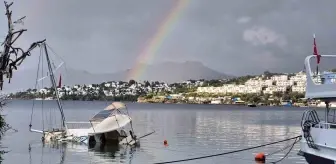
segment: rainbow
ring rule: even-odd
[[[177,1],[171,9],[168,14],[157,29],[153,36],[148,40],[150,40],[139,55],[135,61],[135,63],[132,68],[129,72],[127,76],[127,80],[136,79],[137,79],[145,72],[146,68],[146,64],[141,64],[143,63],[147,63],[151,61],[155,56],[155,55],[162,45],[165,39],[173,29],[174,26],[178,20],[181,16],[185,8],[189,2],[191,0],[177,0]]]

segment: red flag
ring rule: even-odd
[[[62,80],[61,75],[60,73],[59,81],[58,88],[61,88],[61,82]]]
[[[321,63],[320,62],[321,55],[318,54],[318,52],[315,38],[315,33],[314,36],[314,45],[313,49],[314,51],[314,55],[318,56],[317,57],[317,64]]]

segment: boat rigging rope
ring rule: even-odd
[[[195,160],[208,158],[213,157],[225,155],[249,150],[258,148],[267,146],[272,145],[283,142],[295,139],[295,140],[302,137],[301,135],[298,136],[282,140],[261,145],[256,146],[243,149],[231,151],[217,154],[210,155],[198,157],[190,158],[186,159],[178,160],[163,162],[153,163],[156,164],[162,164],[175,163],[189,161]],[[278,162],[277,160],[276,162]]]
[[[41,61],[41,55],[43,54],[40,54],[38,62],[38,66],[36,76],[36,80],[34,89],[37,89],[38,81],[39,70]],[[31,128],[32,126],[33,115],[34,111],[35,101],[34,99],[33,102],[31,116],[29,127]]]
[[[131,121],[130,122],[132,133],[135,135],[132,122],[132,119],[130,117],[129,110],[128,112],[128,107],[126,105],[127,116],[128,114],[129,118]]]
[[[44,47],[48,49],[52,52],[50,53],[53,54],[56,58],[58,57],[61,62],[56,68],[56,66],[54,62],[55,61],[50,58],[49,60],[51,60],[51,62],[54,68],[53,74],[60,68],[64,65],[65,71],[66,72],[65,76],[67,77],[67,72],[66,63],[65,63],[63,58],[59,55],[46,43],[45,44],[46,47]],[[56,113],[56,109],[54,107],[53,113],[54,119],[53,117],[54,121],[54,125],[58,124],[57,123]],[[58,92],[57,88],[55,88],[55,92]],[[60,104],[62,104],[62,101],[59,101]]]
[[[275,164],[280,162],[288,156],[295,144],[299,142],[301,140],[295,140],[294,142],[288,145],[287,145],[281,149],[271,153],[264,155],[266,156],[270,156],[276,154],[285,150],[289,148],[291,149],[279,160],[271,162],[264,162],[266,163]],[[164,149],[160,147],[142,146],[140,147],[144,148],[143,147],[147,148],[163,150],[174,152],[182,153],[186,153],[188,155],[186,156],[195,155],[208,155],[204,152],[194,153],[190,154],[190,151],[184,151],[175,149],[165,148]],[[245,158],[232,156],[226,156],[223,158],[238,159],[236,160],[252,161],[250,157],[249,159]],[[139,139],[141,138],[140,136]]]
[[[65,60],[52,49],[51,46],[49,46],[46,42],[45,44],[52,53],[53,54],[60,59],[61,62],[62,60],[61,65],[65,64],[64,65],[65,73],[65,77],[67,80],[68,75],[68,71],[65,61],[64,63]],[[58,68],[55,69],[55,70],[56,71]]]
[[[30,143],[28,148],[29,154],[29,164],[32,164],[31,149],[31,146]]]
[[[267,156],[271,156],[278,153],[283,151],[291,147],[297,143],[298,142],[300,142],[295,140],[293,143],[286,146],[281,149],[271,153],[265,155],[267,158]]]
[[[46,45],[55,56],[59,57],[62,61],[63,63],[64,61],[64,59],[59,55],[46,43],[45,42]]]
[[[53,72],[55,73],[60,67],[61,69],[61,66],[65,63],[63,62],[56,67],[55,68]],[[49,77],[49,74],[47,74],[47,75],[37,80],[39,81],[43,80],[48,77]]]
[[[165,148],[163,149],[158,147],[154,147],[141,145],[141,148],[147,148],[160,150],[164,150],[173,152],[178,153],[186,153],[186,156],[201,155],[206,155],[209,154],[204,152],[190,153],[190,151],[184,151],[175,149]],[[251,161],[251,159],[237,157],[231,156],[225,156],[225,158],[236,159],[238,160]]]
[[[44,124],[44,109],[43,111],[44,106],[43,101],[44,103],[44,92],[42,92],[41,108],[42,112],[42,131],[44,132],[45,129]],[[43,67],[44,64],[43,63],[44,57],[43,50],[44,49],[40,48],[40,52],[42,60],[42,64],[41,62],[42,67],[40,68],[42,68],[41,71],[42,76],[43,76],[43,72],[44,74],[43,69],[44,65]],[[41,89],[43,86],[43,80],[41,83],[41,86],[42,84]]]
[[[286,158],[294,147],[295,144],[301,140],[297,138],[295,140],[286,154],[280,159],[276,161],[272,162],[269,163],[275,164],[280,162]],[[284,150],[286,149],[281,149]]]

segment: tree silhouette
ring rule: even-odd
[[[129,81],[129,85],[132,85],[136,83],[136,81],[132,79],[130,80]]]
[[[3,90],[4,78],[8,78],[8,82],[10,83],[10,81],[13,76],[13,70],[17,70],[18,68],[23,62],[26,57],[31,55],[31,51],[45,42],[45,40],[34,42],[31,45],[26,51],[19,47],[15,47],[14,44],[21,35],[28,30],[24,29],[15,30],[15,26],[19,24],[23,24],[23,20],[27,17],[25,16],[13,22],[12,16],[12,12],[10,9],[14,2],[8,3],[4,1],[5,8],[8,28],[7,34],[4,41],[2,43],[3,49],[0,53],[0,90]],[[0,116],[0,139],[7,130],[11,128],[5,121],[1,114]],[[0,101],[0,107],[3,107],[5,104],[5,98],[1,96]],[[0,151],[0,155],[6,152],[4,151]],[[2,160],[1,155],[0,160]]]

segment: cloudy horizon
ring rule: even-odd
[[[336,21],[332,19],[336,11],[331,8],[336,5],[336,1],[328,0],[318,2],[311,0],[304,1],[292,0],[275,1],[263,0],[248,1],[240,0],[233,1],[215,0],[204,1],[200,0],[190,0],[183,11],[174,24],[162,44],[153,56],[152,63],[159,63],[167,61],[181,62],[188,61],[200,61],[206,66],[220,72],[237,75],[252,74],[257,74],[267,70],[274,72],[294,72],[302,70],[304,57],[312,54],[313,33],[316,34],[319,52],[331,54],[336,52],[334,46]],[[132,68],[136,59],[143,50],[145,42],[151,39],[169,11],[179,2],[175,0],[164,1],[146,0],[136,2],[128,0],[120,1],[103,0],[96,3],[86,0],[69,1],[33,0],[28,1],[16,0],[13,6],[13,19],[26,15],[24,27],[29,30],[20,39],[18,43],[27,47],[31,42],[46,38],[48,43],[57,53],[63,57],[69,67],[95,73],[108,73]],[[22,68],[32,68],[36,65],[37,55],[31,55]],[[0,28],[4,36],[6,33],[6,25],[5,14],[0,19],[3,23]]]

